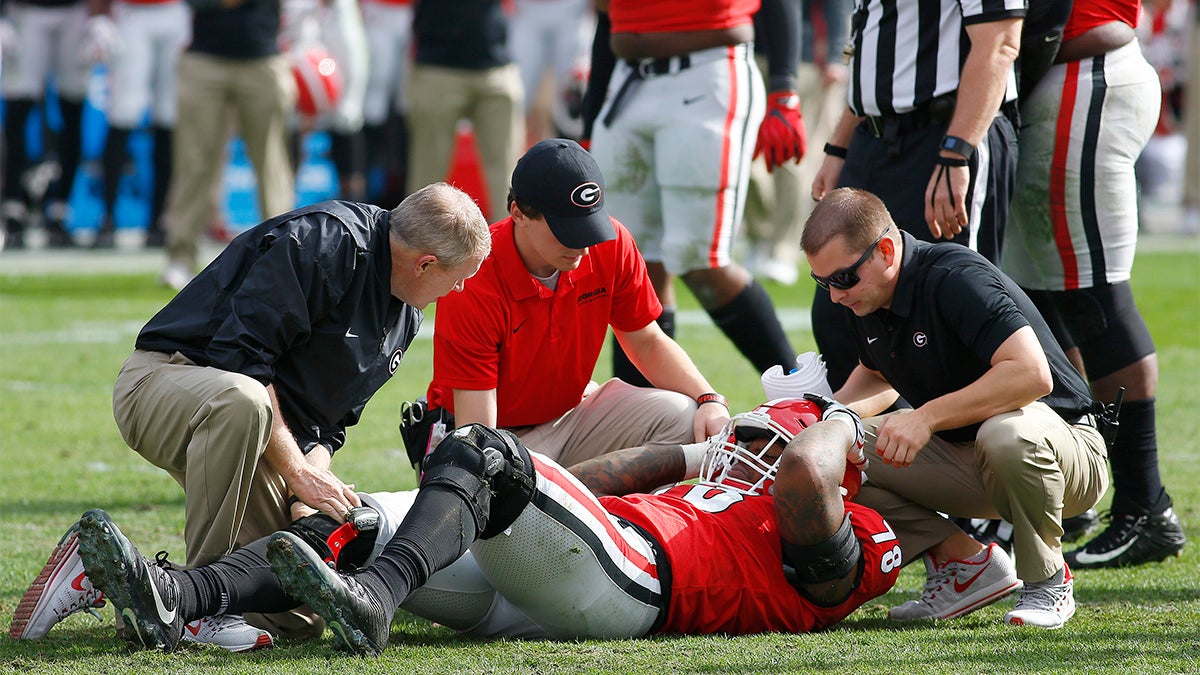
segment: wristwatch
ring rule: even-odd
[[[959,137],[947,135],[943,138],[939,149],[955,153],[960,155],[967,159],[971,158],[974,152],[974,147],[965,140]]]

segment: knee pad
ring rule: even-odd
[[[420,487],[440,486],[461,496],[473,514],[481,539],[486,539],[502,532],[512,524],[532,499],[535,487],[534,468],[528,451],[512,433],[475,424],[457,429],[446,437],[425,459]]]
[[[830,539],[817,544],[805,546],[793,544],[785,540],[782,543],[782,555],[784,564],[792,567],[795,571],[796,582],[800,584],[817,584],[843,578],[857,567],[862,556],[860,543],[855,535],[848,513],[838,530]]]
[[[1066,316],[1068,324],[1074,334],[1090,378],[1095,379],[1102,378],[1130,365],[1155,352],[1155,347],[1148,329],[1136,306],[1129,282],[1122,282],[1066,292],[1067,305],[1077,309]],[[1075,317],[1081,313],[1092,318],[1079,327],[1074,325]]]
[[[339,523],[323,513],[314,514],[297,519],[284,530],[297,535],[324,560],[333,562],[339,571],[352,571],[364,566],[375,544],[380,518],[379,514],[373,507],[364,506],[351,509],[346,523]]]

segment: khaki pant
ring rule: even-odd
[[[167,251],[170,261],[195,269],[198,243],[212,213],[212,196],[218,188],[226,157],[225,150],[232,122],[243,140],[257,180],[259,213],[264,220],[295,208],[294,172],[290,160],[288,124],[294,110],[297,88],[286,57],[278,56],[250,59],[231,59],[186,52],[180,58],[178,66],[178,118],[173,135],[172,179],[166,215]]]
[[[491,223],[507,216],[506,199],[511,174],[525,146],[523,102],[524,98],[518,68],[513,64],[484,70],[471,70],[416,64],[411,69],[407,99],[409,107],[407,113],[409,147],[407,192],[412,193],[426,185],[447,179],[455,149],[459,119],[471,121],[483,169],[488,194],[485,214]]]
[[[126,360],[118,376],[113,393],[114,418],[127,445],[150,462],[168,473],[185,491],[186,567],[192,568],[214,562],[239,547],[285,527],[292,521],[285,504],[286,486],[281,476],[262,458],[272,427],[272,410],[266,387],[250,377],[210,367],[200,367],[181,355],[137,350]],[[292,636],[319,635],[324,624],[301,611],[300,616],[275,615],[262,626]]]
[[[868,477],[856,501],[879,511],[894,528],[902,548],[905,564],[915,561],[925,551],[955,533],[959,528],[937,512],[956,517],[1004,519],[1013,524],[1014,555],[1018,578],[1032,582],[1043,581],[1063,567],[1061,518],[1076,515],[1095,505],[1107,489],[1109,480],[1107,451],[1101,434],[1090,426],[1067,424],[1044,403],[1036,402],[1021,409],[992,417],[981,426],[974,443],[953,444],[934,437],[908,468],[884,464],[874,453],[877,429],[885,417],[864,419],[867,435]]]
[[[512,429],[529,449],[548,456],[565,467],[624,448],[644,445],[649,443],[682,444],[695,442],[692,424],[697,404],[688,397],[675,392],[634,386],[614,378],[583,399],[581,403],[554,421],[531,427]]]

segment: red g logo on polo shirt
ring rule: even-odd
[[[580,185],[573,190],[570,196],[571,202],[576,206],[582,208],[591,208],[597,204],[601,195],[601,187],[595,182],[587,182]]]

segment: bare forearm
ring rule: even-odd
[[[888,382],[877,372],[860,365],[851,372],[844,385],[834,395],[835,400],[846,404],[862,417],[869,417],[879,414],[896,401],[898,395]]]
[[[648,328],[619,336],[619,340],[631,360],[655,387],[681,393],[693,399],[701,394],[714,391],[712,387],[700,372],[685,351],[678,344],[663,333],[656,324],[651,324]]]
[[[304,468],[307,459],[296,442],[282,414],[276,393],[273,386],[268,385],[267,389],[271,402],[273,412],[271,434],[263,455],[272,468],[279,473],[290,486],[295,475]]]
[[[947,130],[948,135],[961,137],[975,147],[981,143],[1002,103],[1009,75],[1019,49],[1021,20],[1013,19],[993,25],[989,24],[968,28],[968,32],[972,37],[972,48],[963,66],[954,115]]]
[[[596,496],[643,493],[684,479],[686,470],[684,453],[680,445],[650,445],[625,449],[604,455],[572,466],[568,469]]]
[[[854,114],[850,108],[846,107],[843,112],[829,138],[829,144],[841,147],[848,147],[852,139],[854,130],[862,120],[864,119]]]

